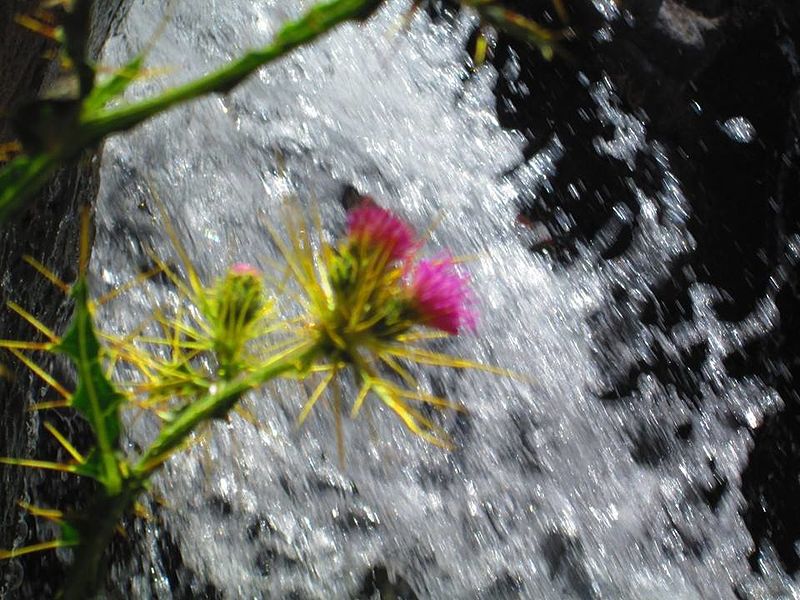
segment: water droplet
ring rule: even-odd
[[[733,140],[739,143],[749,143],[753,141],[756,134],[756,130],[750,121],[746,118],[742,116],[733,117],[719,124],[720,129],[725,133]]]

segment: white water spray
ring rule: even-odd
[[[615,308],[611,289],[622,286],[634,307],[668,272],[668,264],[694,247],[685,227],[687,204],[657,144],[645,142],[645,124],[615,107],[613,86],[605,81],[591,83],[599,115],[616,129],[614,139],[595,143],[596,150],[632,162],[637,153],[648,152],[663,165],[665,184],[653,198],[638,192],[641,214],[630,249],[599,267],[592,246],[570,267],[556,269],[546,258],[530,254],[515,219],[519,192],[545,184],[564,154],[557,139],[508,178],[501,175],[522,161],[522,137],[498,127],[491,88],[496,74],[488,65],[467,80],[463,47],[472,22],[463,15],[453,24],[434,24],[420,14],[406,31],[397,31],[408,2],[392,1],[364,26],[348,25],[257,75],[229,96],[208,98],[158,118],[105,144],[92,271],[96,284],[112,286],[133,277],[151,245],[163,256],[174,256],[151,196],[157,192],[202,275],[210,280],[237,259],[262,264],[276,253],[259,218],[270,218],[279,228],[279,206],[288,200],[307,210],[318,206],[331,236],[340,230],[345,216],[337,200],[343,185],[353,184],[422,230],[441,216],[429,246],[477,257],[469,266],[483,314],[477,334],[448,342],[447,350],[522,372],[538,382],[533,386],[486,374],[427,369],[418,373],[424,386],[464,403],[471,414],[447,422],[460,448],[450,453],[424,445],[376,405],[372,419],[347,424],[347,467],[338,467],[331,414],[319,410],[299,432],[293,424],[305,398],[296,384],[276,384],[249,398],[245,406],[267,425],[260,430],[238,418],[214,426],[213,441],[171,461],[155,487],[166,500],[165,524],[140,522],[140,572],[117,572],[137,597],[176,598],[158,541],[166,535],[177,543],[184,565],[201,580],[232,598],[346,598],[356,596],[369,569],[380,565],[409,582],[420,598],[732,598],[736,586],[755,598],[772,598],[773,590],[795,591],[770,561],[763,581],[750,575],[746,558],[753,544],[739,514],[743,504],[738,485],[752,436],[731,415],[756,425],[780,400],[757,381],[732,381],[721,366],[724,354],[771,327],[776,310],[768,297],[756,313],[737,327],[718,321],[710,307],[715,290],[695,285],[692,316],[668,333],[631,324]],[[251,46],[262,45],[285,19],[298,15],[309,3],[296,0],[201,0],[178,3],[148,63],[175,70],[169,78],[140,82],[131,93],[137,97],[204,72]],[[680,353],[698,342],[709,345],[701,376],[704,402],[694,409],[674,389],[642,375],[634,398],[613,406],[598,399],[605,363],[632,364],[658,346]],[[104,63],[121,64],[143,46],[162,16],[160,3],[136,3],[104,50]],[[106,316],[105,326],[126,332],[136,325],[154,297],[169,303],[174,292],[154,281]],[[665,460],[648,466],[633,458],[636,435],[645,430],[663,434],[669,446]],[[720,475],[730,486],[714,510],[697,498]],[[694,435],[690,443],[671,442],[673,429],[690,422]],[[595,340],[597,330],[620,326],[611,349]],[[133,428],[133,441],[153,435],[153,424],[141,421]]]

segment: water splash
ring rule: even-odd
[[[742,116],[737,116],[729,119],[719,124],[720,129],[733,140],[739,143],[745,144],[750,143],[756,138],[756,130],[750,121],[746,118]]]
[[[332,422],[321,410],[302,431],[293,424],[305,397],[296,384],[279,383],[248,400],[247,408],[269,425],[259,430],[239,419],[215,426],[214,441],[170,462],[155,488],[169,500],[162,524],[139,522],[140,564],[118,564],[116,578],[133,597],[167,598],[198,594],[207,583],[233,597],[353,598],[370,570],[380,565],[409,582],[419,597],[732,598],[736,586],[758,599],[793,585],[769,563],[767,583],[750,575],[746,557],[753,545],[739,515],[743,502],[737,486],[751,440],[749,430],[780,403],[758,380],[736,381],[726,374],[722,358],[773,325],[776,308],[769,297],[749,319],[735,326],[718,320],[711,306],[718,290],[696,284],[692,289],[692,314],[669,330],[641,324],[642,305],[694,244],[686,229],[687,203],[659,145],[645,140],[646,124],[619,110],[609,81],[592,83],[599,116],[615,130],[611,140],[597,140],[595,149],[633,164],[635,155],[646,152],[662,168],[662,185],[654,194],[635,190],[640,210],[632,243],[622,256],[600,263],[596,245],[582,248],[582,257],[564,269],[528,252],[515,222],[518,193],[544,185],[566,155],[556,138],[521,168],[523,138],[498,127],[491,88],[497,75],[489,66],[467,79],[464,45],[473,22],[463,14],[451,24],[433,24],[420,14],[402,34],[397,31],[408,3],[392,2],[365,26],[350,25],[260,74],[230,96],[210,98],[157,119],[104,146],[93,274],[98,285],[113,285],[131,278],[147,261],[147,246],[166,256],[172,252],[151,195],[157,193],[203,275],[210,278],[238,259],[266,267],[275,250],[258,219],[275,219],[286,199],[308,210],[318,206],[330,234],[344,227],[341,188],[352,183],[422,230],[441,216],[430,243],[478,257],[469,265],[483,312],[478,335],[447,342],[448,349],[529,374],[535,386],[477,373],[420,372],[423,387],[465,403],[471,415],[444,420],[460,448],[451,454],[423,445],[374,408],[371,420],[348,425],[347,468],[338,468]],[[175,68],[174,82],[196,74],[268,38],[282,20],[299,13],[307,2],[201,1],[178,5],[149,62]],[[676,369],[696,379],[703,398],[690,399],[654,375],[642,374],[629,394],[611,403],[600,399],[612,373],[651,359],[656,352],[667,356]],[[133,6],[119,32],[105,45],[105,62],[119,63],[140,48],[161,16],[153,2]],[[142,318],[153,298],[174,304],[176,293],[157,280],[105,314],[106,327],[128,331]],[[706,349],[698,372],[689,372],[685,355],[698,345]],[[133,427],[132,442],[152,434],[153,424],[141,420]],[[131,92],[142,95],[164,83],[148,80]],[[714,503],[704,499],[724,481],[724,490]],[[175,581],[175,548],[185,567]],[[598,237],[615,238],[612,225]],[[620,220],[634,218],[620,205]]]

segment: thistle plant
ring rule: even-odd
[[[1,458],[0,462],[16,466],[59,471],[96,480],[97,492],[82,512],[24,505],[33,515],[55,521],[61,528],[60,538],[0,553],[2,559],[59,547],[74,547],[74,558],[63,592],[63,598],[88,598],[93,594],[103,553],[125,514],[130,513],[163,463],[198,439],[198,434],[216,420],[226,418],[248,392],[279,376],[300,379],[321,378],[296,419],[302,425],[326,392],[346,370],[353,370],[360,385],[346,412],[340,393],[332,395],[340,456],[345,455],[341,419],[347,411],[355,419],[370,396],[387,406],[414,435],[446,449],[453,445],[445,430],[413,405],[423,403],[438,409],[464,410],[459,404],[423,391],[408,367],[409,363],[456,368],[473,368],[509,376],[507,371],[425,348],[425,342],[475,329],[476,315],[467,277],[449,254],[422,260],[423,243],[399,217],[366,199],[348,214],[346,232],[336,244],[325,242],[319,222],[314,237],[308,224],[291,212],[285,236],[269,225],[268,229],[284,258],[266,273],[246,263],[237,263],[208,285],[203,284],[183,248],[175,242],[184,265],[183,276],[159,259],[151,274],[162,271],[181,293],[184,302],[170,311],[155,306],[146,322],[124,337],[103,332],[95,326],[95,308],[113,294],[91,301],[86,278],[88,259],[88,211],[85,220],[78,280],[70,286],[33,259],[28,261],[60,288],[69,291],[75,306],[72,320],[63,335],[58,335],[16,304],[9,306],[46,338],[46,342],[0,341],[0,347],[6,348],[61,395],[62,399],[36,408],[70,407],[90,423],[95,445],[84,453],[52,426],[46,426],[72,458],[64,463],[22,458]],[[140,454],[125,451],[123,411],[144,411],[159,423],[159,431]],[[40,352],[67,356],[74,365],[77,384],[73,392],[38,365],[30,354]],[[283,317],[277,307],[294,298],[297,314]],[[286,274],[295,282],[296,291],[286,289]]]
[[[131,513],[159,469],[170,457],[193,443],[216,420],[227,418],[247,393],[278,377],[315,380],[317,384],[296,418],[301,425],[331,388],[339,454],[344,457],[343,416],[357,417],[368,400],[375,399],[393,412],[411,433],[444,449],[453,446],[448,434],[420,404],[440,409],[464,410],[457,402],[425,392],[412,373],[411,364],[461,369],[479,369],[505,376],[511,372],[429,349],[427,342],[475,329],[476,314],[468,280],[458,261],[446,253],[423,259],[424,244],[404,221],[366,198],[349,216],[344,237],[333,245],[324,239],[319,221],[314,228],[295,215],[288,218],[286,236],[267,226],[284,259],[267,272],[239,262],[214,281],[202,282],[183,249],[176,243],[184,267],[182,276],[159,259],[153,273],[161,270],[182,294],[183,304],[168,311],[157,306],[142,327],[122,337],[101,331],[95,323],[95,309],[105,298],[92,299],[86,275],[89,258],[88,210],[85,215],[77,281],[68,285],[32,258],[28,262],[73,299],[74,313],[67,329],[59,335],[15,303],[8,306],[36,330],[45,341],[0,340],[0,344],[61,396],[36,408],[71,408],[89,423],[93,439],[92,447],[81,449],[49,423],[45,426],[72,459],[67,462],[8,457],[0,460],[7,465],[58,471],[96,481],[96,491],[82,510],[21,505],[33,515],[57,523],[60,537],[0,553],[2,559],[62,547],[72,547],[75,555],[61,596],[68,600],[93,596],[103,555],[124,515]],[[210,93],[227,93],[258,69],[348,20],[363,21],[385,0],[333,0],[320,3],[280,30],[273,41],[199,78],[130,104],[120,100],[130,84],[144,73],[144,53],[104,78],[86,56],[92,0],[57,0],[65,15],[61,25],[43,29],[61,44],[63,61],[76,80],[75,92],[64,97],[40,99],[20,108],[14,117],[19,139],[0,146],[0,161],[17,155],[0,170],[0,221],[36,194],[59,166],[93,149],[109,135],[127,130],[168,109]],[[484,25],[499,28],[538,46],[547,57],[563,34],[551,32],[489,0],[461,0],[461,4],[477,11]],[[126,449],[124,411],[144,411],[158,423],[158,431],[140,453]],[[41,367],[35,356],[43,352],[69,359],[75,370],[74,390]],[[337,383],[347,370],[355,375],[359,389],[346,408]],[[297,299],[295,315],[279,315],[279,300]],[[296,288],[292,293],[284,288],[287,273]]]

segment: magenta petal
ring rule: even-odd
[[[415,305],[423,323],[454,335],[463,330],[474,330],[476,323],[476,315],[471,308],[473,299],[469,284],[469,278],[458,273],[451,258],[447,257],[439,259],[424,260],[417,264],[412,275],[411,287]]]
[[[390,261],[400,260],[408,256],[412,251],[415,245],[413,232],[409,226],[388,210],[371,203],[365,202],[349,212],[347,218],[347,228],[348,236],[357,243],[387,250]]]

